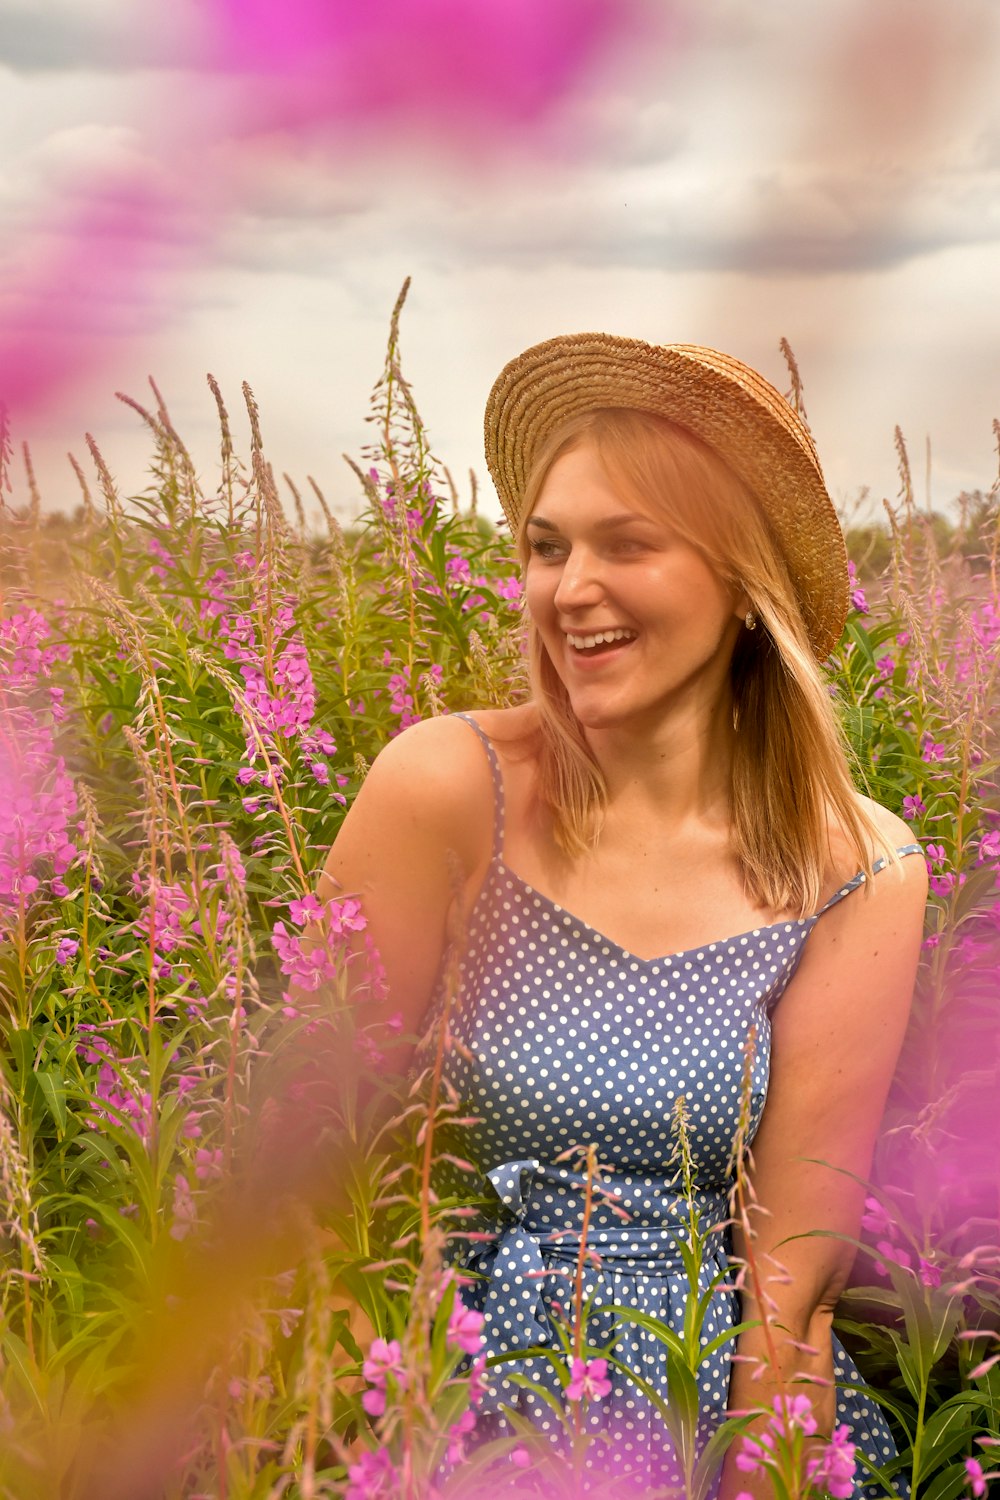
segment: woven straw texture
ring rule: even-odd
[[[715,350],[691,345],[658,346],[597,333],[558,337],[532,347],[504,367],[489,396],[485,419],[486,458],[511,530],[517,534],[524,486],[536,453],[550,434],[568,418],[595,408],[614,407],[653,412],[681,424],[716,450],[751,488],[769,520],[788,565],[816,657],[823,661],[840,637],[847,614],[849,591],[846,549],[837,516],[826,489],[811,435],[787,401],[752,368]]]

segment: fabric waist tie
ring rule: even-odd
[[[532,1228],[526,1220],[531,1205],[524,1198],[536,1173],[547,1171],[535,1159],[504,1162],[485,1174],[504,1207],[514,1216],[514,1223],[498,1229],[495,1243],[477,1245],[464,1256],[465,1267],[486,1277],[482,1308],[484,1320],[482,1353],[488,1358],[536,1347],[554,1344],[549,1317],[542,1295],[544,1279],[552,1273],[550,1264],[576,1265],[580,1251],[581,1237],[575,1229]],[[605,1267],[621,1266],[636,1274],[661,1276],[685,1274],[677,1240],[688,1238],[691,1206],[697,1212],[702,1233],[717,1225],[720,1230],[709,1237],[705,1267],[708,1280],[727,1265],[726,1242],[721,1226],[729,1214],[726,1189],[696,1189],[691,1200],[671,1188],[672,1179],[664,1179],[657,1195],[666,1215],[661,1222],[591,1226],[587,1247]],[[562,1173],[558,1185],[579,1193],[584,1187],[584,1178]],[[486,1392],[481,1410],[498,1412],[503,1402]],[[601,1184],[604,1195],[614,1184],[605,1177]],[[546,1189],[554,1186],[547,1176]]]

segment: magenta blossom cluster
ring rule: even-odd
[[[872,1195],[865,1199],[865,1208],[861,1222],[862,1226],[875,1240],[876,1259],[873,1264],[880,1275],[888,1276],[887,1263],[891,1263],[915,1275],[924,1287],[933,1288],[941,1285],[941,1269],[931,1261],[922,1256],[917,1257],[917,1265],[914,1269],[914,1256],[901,1245],[899,1228],[882,1203]]]
[[[854,1493],[854,1477],[856,1469],[856,1446],[849,1441],[849,1429],[845,1423],[835,1428],[829,1443],[819,1458],[809,1458],[806,1463],[807,1478],[820,1490],[829,1494],[833,1500],[849,1500]]]
[[[974,1458],[967,1458],[964,1462],[966,1477],[966,1482],[974,1500],[981,1500],[989,1494],[989,1481],[1000,1478],[1000,1469],[984,1472],[981,1462]],[[976,1442],[985,1448],[1000,1447],[1000,1442],[989,1438],[978,1438]]]
[[[865,593],[858,580],[854,561],[848,560],[848,566],[851,606],[858,613],[863,615],[869,613],[868,605]]]
[[[797,1451],[797,1441],[817,1434],[817,1424],[810,1399],[807,1395],[786,1396],[779,1394],[773,1398],[772,1411],[765,1426],[755,1436],[745,1435],[735,1458],[736,1467],[747,1474],[775,1472],[780,1464],[780,1450]],[[853,1492],[853,1481],[856,1468],[855,1447],[848,1439],[849,1428],[840,1425],[819,1456],[808,1458],[805,1471],[811,1483],[822,1487],[836,1500],[848,1500]],[[736,1500],[745,1500],[742,1494]]]
[[[484,1392],[485,1359],[480,1355],[484,1316],[456,1297],[451,1309],[447,1331],[447,1342],[467,1356],[473,1357],[469,1385],[470,1406],[447,1430],[446,1461],[451,1465],[461,1464],[466,1458],[467,1444],[476,1428],[476,1407]],[[362,1396],[362,1407],[372,1417],[383,1417],[392,1393],[406,1391],[409,1381],[399,1341],[375,1338],[363,1363],[362,1373],[369,1386]],[[397,1493],[392,1487],[397,1474],[385,1449],[366,1454],[348,1469],[349,1484],[346,1494],[354,1500],[378,1500],[379,1496]]]
[[[42,678],[49,679],[55,662],[69,660],[70,648],[65,644],[45,643],[50,641],[50,626],[48,620],[37,610],[29,608],[0,621],[0,679],[8,690],[33,689]],[[56,697],[61,705],[61,690]],[[62,717],[61,711],[56,717]]]
[[[230,848],[223,860],[205,873],[206,895],[218,897],[214,915],[214,931],[205,933],[194,892],[181,883],[164,881],[134,872],[132,876],[132,892],[144,905],[133,925],[135,936],[149,954],[154,978],[173,987],[173,997],[164,1004],[173,1004],[183,996],[189,1018],[200,1014],[207,1003],[188,968],[189,958],[210,935],[215,945],[226,942],[233,911],[226,897],[229,882],[245,882],[245,872],[235,848]],[[221,961],[230,971],[226,981],[226,993],[231,998],[235,995],[237,951],[231,942],[221,953]]]
[[[195,941],[205,936],[192,892],[181,884],[150,880],[135,873],[131,876],[134,895],[147,901],[146,911],[136,924],[139,935],[152,942],[152,959],[154,975],[159,979],[171,979],[177,958],[183,950],[191,947]],[[214,941],[218,943],[230,918],[225,905],[221,901],[216,910]]]
[[[369,1388],[362,1397],[362,1406],[370,1415],[379,1416],[385,1413],[388,1391],[388,1383],[391,1378],[398,1390],[405,1389],[409,1379],[402,1363],[401,1347],[398,1340],[387,1341],[376,1337],[363,1364],[364,1379],[369,1382]]]
[[[69,893],[63,877],[78,854],[75,839],[81,830],[75,786],[56,745],[53,725],[64,717],[62,689],[49,682],[45,693],[40,691],[56,662],[68,658],[68,646],[49,643],[50,623],[35,609],[26,609],[0,621],[0,772],[0,939],[18,912],[23,912],[44,882],[52,896],[59,900]]]
[[[63,757],[57,753],[51,729],[22,711],[15,716],[14,733],[0,737],[0,935],[18,909],[25,907],[45,881],[52,896],[60,899],[69,893],[63,877],[79,853],[74,838],[79,834],[78,803],[74,784]]]
[[[321,935],[308,941],[289,933],[283,921],[275,922],[272,931],[272,940],[282,974],[302,991],[311,992],[318,990],[322,984],[336,979],[340,959],[352,934],[362,933],[367,924],[359,901],[355,898],[332,899],[324,904],[311,894],[303,900],[294,902],[290,908],[292,920],[301,925],[310,920],[319,927]]]
[[[390,1500],[400,1494],[399,1477],[388,1452],[384,1449],[363,1452],[356,1464],[349,1465],[348,1476],[349,1482],[345,1491],[345,1500]]]
[[[316,705],[315,686],[305,644],[295,618],[295,600],[286,597],[272,613],[271,670],[269,678],[263,643],[259,640],[258,623],[251,612],[240,609],[233,592],[233,581],[223,568],[213,574],[200,607],[202,619],[216,620],[225,658],[236,664],[243,681],[244,702],[239,709],[245,726],[247,764],[236,776],[242,787],[257,783],[267,789],[281,778],[280,756],[270,753],[279,737],[297,742],[315,780],[326,787],[331,782],[328,760],[336,754],[336,743],[327,731],[313,727]],[[240,553],[234,561],[244,572],[255,567],[252,553]],[[255,812],[260,802],[249,797],[244,804],[248,812]],[[255,572],[258,583],[267,564],[261,563]],[[346,785],[346,777],[336,778],[339,789]],[[258,765],[262,754],[268,759],[264,766]],[[341,791],[336,792],[336,800],[345,802]]]
[[[100,1119],[129,1124],[143,1142],[148,1144],[152,1129],[152,1095],[129,1075],[128,1066],[134,1059],[125,1060],[120,1057],[107,1038],[101,1035],[96,1025],[81,1022],[78,1029],[82,1039],[77,1044],[76,1053],[86,1064],[99,1065],[98,1076],[93,1086],[94,1116],[87,1123],[95,1130]]]

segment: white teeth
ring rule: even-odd
[[[567,638],[570,644],[576,649],[589,649],[599,644],[609,643],[619,640],[630,640],[635,638],[636,632],[628,629],[618,628],[610,631],[582,636],[568,634]]]

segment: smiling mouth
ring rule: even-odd
[[[590,634],[571,634],[567,632],[567,642],[575,653],[588,656],[597,656],[629,643],[637,637],[638,632],[625,628],[616,628],[612,630]]]
[[[609,654],[614,651],[619,651],[635,639],[639,631],[616,627],[616,630],[598,630],[588,636],[572,636],[567,630],[567,642],[570,647],[570,654],[582,660]]]

